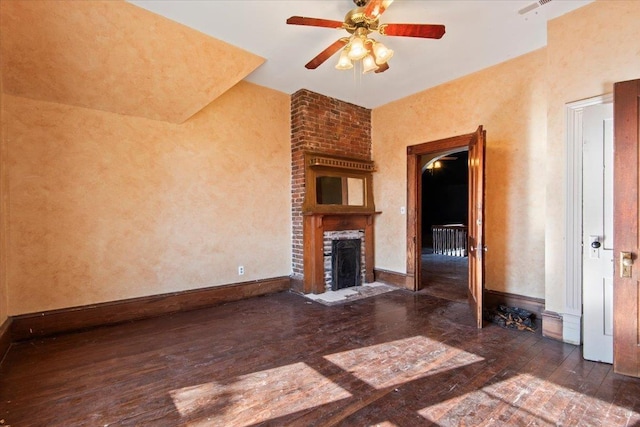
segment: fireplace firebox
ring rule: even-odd
[[[344,239],[342,240],[334,240],[332,243],[332,254],[331,258],[332,272],[332,280],[331,289],[335,291],[340,289],[357,286],[360,286],[362,282],[361,265],[361,239]]]

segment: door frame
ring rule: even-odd
[[[613,92],[570,103],[565,105],[566,127],[566,156],[565,173],[566,179],[565,216],[566,231],[565,250],[565,284],[565,303],[562,315],[563,341],[571,344],[580,345],[582,341],[582,293],[583,289],[582,276],[582,208],[583,200],[582,196],[583,184],[582,168],[583,154],[583,112],[586,107],[602,104],[613,103]]]
[[[419,290],[421,279],[421,254],[422,238],[421,234],[422,222],[420,211],[422,204],[422,179],[420,159],[423,155],[431,155],[458,150],[468,149],[470,143],[476,134],[472,133],[414,145],[407,147],[407,235],[406,278],[405,287],[410,290],[415,291]]]

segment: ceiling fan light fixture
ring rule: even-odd
[[[372,50],[375,56],[375,62],[379,65],[386,63],[389,59],[393,56],[394,52],[393,50],[389,49],[381,43],[374,41]]]
[[[374,58],[373,55],[369,54],[364,57],[362,61],[363,67],[363,73],[368,73],[372,71],[375,71],[378,67]]]
[[[360,36],[354,36],[351,41],[348,47],[348,55],[349,59],[354,60],[359,60],[365,57],[369,53],[365,46],[364,42],[364,38]]]
[[[347,49],[343,49],[337,64],[336,64],[335,68],[339,70],[347,70],[353,68],[353,64],[349,58]]]
[[[341,51],[340,59],[334,68],[341,70],[347,70],[354,67],[354,62],[362,60],[364,72],[383,73],[389,69],[388,62],[395,52],[368,36],[374,32],[387,36],[411,37],[433,39],[441,39],[445,33],[445,26],[438,24],[427,24],[379,23],[380,17],[394,0],[353,0],[357,7],[348,12],[342,21],[315,18],[300,16],[292,16],[286,20],[286,24],[329,28],[346,30],[350,35],[337,40],[322,51],[304,66],[308,69],[315,69],[339,51]],[[546,3],[553,0],[537,0],[541,4]]]

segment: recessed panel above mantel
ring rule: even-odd
[[[375,211],[372,187],[372,173],[375,169],[374,161],[332,156],[315,153],[305,153],[305,181],[306,189],[303,210],[306,213],[362,213]]]

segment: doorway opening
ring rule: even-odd
[[[566,275],[565,302],[562,314],[562,329],[561,338],[565,342],[577,345],[582,344],[583,283],[582,277],[583,259],[583,163],[583,140],[584,110],[589,107],[613,103],[613,94],[608,94],[570,103],[565,106],[567,122],[567,156],[565,165],[567,178],[567,197],[565,203],[565,221],[567,225],[565,254]]]
[[[422,229],[421,266],[421,282],[418,287],[421,293],[459,302],[467,302],[468,268],[468,149],[448,153],[428,154],[421,156],[422,183],[420,212]]]
[[[424,143],[407,147],[407,249],[406,288],[417,292],[423,283],[422,278],[422,204],[422,156],[439,157],[468,150],[468,240],[468,265],[467,300],[478,328],[482,328],[483,322],[482,316],[484,283],[484,253],[487,249],[484,243],[484,183],[485,145],[486,133],[481,125],[474,133]]]
[[[567,263],[565,304],[562,336],[563,341],[578,345],[583,344],[583,358],[609,363],[613,361],[613,161],[613,94],[604,95],[566,104],[567,128],[567,193],[566,208],[567,240],[565,258]]]

